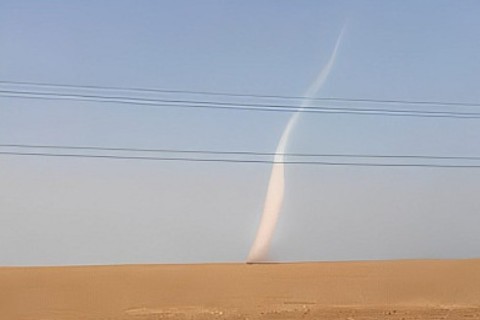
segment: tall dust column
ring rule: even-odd
[[[267,192],[262,216],[255,240],[252,246],[246,262],[257,262],[266,260],[268,251],[275,229],[284,198],[285,182],[284,156],[289,137],[298,120],[300,113],[298,112],[309,106],[311,100],[319,91],[325,82],[335,62],[338,49],[342,40],[345,28],[344,26],[338,37],[330,57],[327,63],[307,90],[305,96],[298,111],[292,115],[287,124],[279,142],[275,153],[273,165]]]

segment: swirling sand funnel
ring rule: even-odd
[[[266,196],[263,213],[256,237],[247,259],[248,263],[266,261],[269,248],[277,222],[284,198],[285,180],[284,171],[284,154],[290,135],[298,120],[299,116],[298,110],[290,118],[281,137],[275,153],[273,166]],[[311,98],[315,97],[325,82],[335,62],[338,49],[341,43],[345,28],[345,26],[340,33],[330,57],[328,61],[306,92],[305,97],[301,104],[299,111],[307,107],[311,103]]]

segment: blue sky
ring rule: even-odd
[[[346,24],[346,32],[334,68],[320,96],[335,97],[480,102],[480,46],[479,3],[475,1],[65,1],[4,1],[0,3],[0,80],[175,89],[295,96],[301,96],[328,58],[341,28]],[[243,261],[252,242],[262,208],[270,167],[263,165],[161,163],[76,159],[2,157],[0,166],[0,264],[56,264],[233,261]],[[475,227],[478,223],[480,170],[456,170],[365,168],[289,167],[287,173],[287,196],[272,250],[272,257],[279,260],[326,260],[480,256]],[[40,101],[2,98],[0,102],[0,143],[53,144],[161,148],[274,151],[289,114],[274,113],[142,108],[137,106],[64,101]],[[469,120],[303,114],[288,146],[291,152],[462,155],[480,155],[478,120]],[[474,108],[460,108],[467,113]]]

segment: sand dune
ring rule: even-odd
[[[450,319],[461,318],[480,319],[480,260],[449,260],[445,261],[398,261],[268,264],[131,265],[111,266],[51,267],[0,267],[0,319],[142,319],[242,319],[246,318],[285,319],[297,318],[368,319],[387,318],[396,319],[436,319],[446,317]]]

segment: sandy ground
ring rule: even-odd
[[[65,267],[0,268],[0,319],[50,320],[91,319],[129,320],[166,319],[401,319],[480,319],[480,260],[352,262],[320,263],[262,264],[142,265]]]

